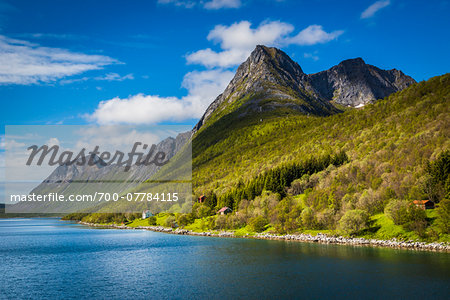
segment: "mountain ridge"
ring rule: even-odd
[[[239,110],[241,117],[247,115],[250,111],[259,112],[270,110],[275,110],[282,107],[305,114],[324,116],[342,112],[341,106],[360,107],[390,95],[413,84],[415,80],[396,69],[384,70],[365,63],[362,58],[348,59],[327,70],[311,74],[304,73],[301,67],[280,49],[258,45],[246,61],[239,66],[234,77],[224,91],[209,106],[197,124],[192,128],[195,133],[210,120],[216,120],[230,112]]]

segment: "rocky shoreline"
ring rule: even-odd
[[[130,227],[123,225],[105,225],[92,223],[78,222],[81,224],[93,227],[118,229],[137,230],[147,230],[171,234],[216,237],[241,238],[246,238],[291,241],[316,243],[329,244],[334,244],[358,246],[383,247],[402,249],[407,249],[425,251],[450,252],[450,245],[443,243],[430,243],[411,241],[401,241],[394,239],[388,240],[384,240],[360,238],[348,238],[341,236],[331,236],[320,233],[314,236],[307,234],[294,234],[278,235],[265,233],[261,233],[254,235],[237,236],[232,232],[223,231],[218,233],[206,232],[195,232],[184,229],[176,229],[160,226],[150,226]]]

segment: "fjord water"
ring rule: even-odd
[[[140,230],[95,229],[56,219],[2,219],[0,223],[0,298],[78,299],[89,298],[137,299],[148,298],[266,298],[381,298],[448,298],[450,294],[450,254],[402,250],[259,240],[201,237],[172,235]]]

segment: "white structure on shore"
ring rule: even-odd
[[[142,219],[146,219],[153,216],[153,215],[150,210],[147,210],[143,211],[142,215]]]

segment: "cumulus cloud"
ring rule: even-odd
[[[212,0],[208,1],[200,0],[194,1],[196,0],[158,0],[158,4],[171,4],[180,7],[188,8],[192,8],[196,6],[202,7],[209,10],[215,10],[225,8],[238,8],[242,6],[241,0]]]
[[[251,28],[252,24],[247,21],[242,21],[228,26],[218,25],[208,34],[207,39],[219,45],[222,51],[216,52],[210,48],[199,50],[190,54],[186,58],[188,63],[193,64],[200,64],[209,67],[221,67],[225,68],[234,66],[242,62],[246,59],[257,44],[262,44],[270,46],[285,46],[293,44],[304,46],[308,46],[328,42],[337,38],[344,32],[341,30],[326,32],[321,25],[311,25],[301,31],[296,35],[292,36],[290,35],[294,30],[294,26],[290,24],[278,21],[266,22],[261,23],[257,28]]]
[[[335,39],[340,36],[344,32],[341,30],[339,30],[328,33],[324,31],[322,25],[311,25],[301,31],[295,36],[287,40],[289,44],[306,45],[313,45],[321,43],[325,43]]]
[[[373,17],[375,14],[377,12],[383,8],[388,7],[386,6],[390,5],[390,1],[388,0],[384,0],[386,1],[378,1],[369,6],[366,10],[363,11],[361,15],[361,19],[365,19]]]
[[[242,62],[248,57],[250,53],[257,44],[273,45],[277,45],[281,44],[286,35],[293,31],[294,27],[289,24],[277,21],[263,23],[255,29],[251,28],[251,23],[247,21],[242,21],[229,26],[219,25],[215,26],[208,34],[207,39],[219,45],[225,51],[216,52],[209,48],[197,51],[188,55],[186,58],[188,63],[193,64],[201,64],[210,67],[230,67]]]
[[[100,102],[96,110],[92,114],[87,116],[88,120],[94,121],[99,124],[115,124],[119,123],[136,124],[153,124],[165,121],[180,121],[193,118],[199,118],[203,113],[207,107],[218,94],[223,91],[234,74],[230,71],[215,69],[204,71],[195,71],[186,74],[183,81],[182,86],[188,90],[188,95],[180,98],[174,97],[161,97],[157,95],[149,95],[139,94],[124,98],[118,97]]]
[[[278,21],[264,22],[255,29],[251,28],[251,23],[247,21],[241,21],[241,22],[233,24],[229,26],[219,25],[215,26],[214,29],[209,32],[207,39],[216,43],[220,43],[221,48],[226,49],[245,49],[252,48],[257,44],[273,44],[282,41],[283,37],[293,31],[294,27],[290,24]]]
[[[246,59],[257,44],[262,44],[272,46],[284,46],[294,44],[305,46],[328,42],[335,39],[343,33],[343,31],[326,32],[320,25],[310,25],[293,36],[294,26],[288,23],[278,21],[264,22],[254,29],[249,21],[242,21],[229,26],[217,25],[209,33],[206,39],[220,46],[221,51],[217,52],[208,47],[186,55],[187,64],[200,64],[209,68],[204,71],[194,71],[186,74],[181,85],[189,91],[185,97],[162,97],[158,95],[150,95],[138,94],[123,98],[116,97],[105,101],[101,101],[93,113],[85,117],[89,120],[103,125],[119,123],[138,124],[153,124],[168,121],[177,122],[200,117],[213,99],[223,91],[235,73],[230,69],[241,63]],[[317,60],[317,56],[311,54],[311,58]],[[164,0],[166,3],[175,1]]]
[[[116,59],[101,55],[91,55],[73,52],[65,49],[45,47],[22,40],[12,39],[0,34],[0,84],[6,85],[13,84],[27,85],[32,84],[55,81],[64,77],[80,74],[87,71],[100,69],[107,65],[118,63]]]
[[[247,49],[232,49],[220,52],[216,52],[209,48],[205,49],[199,50],[191,54],[187,55],[186,59],[189,64],[200,64],[209,67],[230,67],[244,61],[248,56],[251,50]]]

